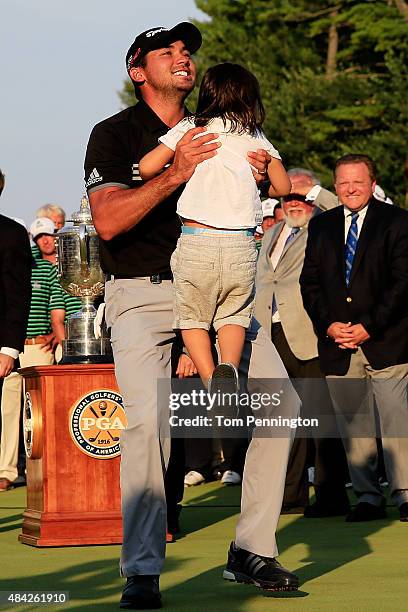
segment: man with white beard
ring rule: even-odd
[[[265,235],[258,261],[256,292],[255,316],[266,330],[270,330],[272,340],[291,378],[300,395],[303,401],[303,416],[313,416],[312,412],[320,401],[311,393],[316,391],[316,384],[305,385],[305,379],[322,379],[320,393],[324,393],[325,403],[330,403],[318,358],[317,340],[312,323],[304,309],[300,291],[299,278],[302,269],[307,239],[308,222],[313,216],[338,205],[337,197],[320,186],[320,182],[312,172],[301,168],[295,168],[288,171],[292,186],[291,193],[281,201],[285,219],[276,224]],[[307,518],[347,514],[349,505],[344,486],[345,458],[341,440],[337,439],[316,437],[315,439],[295,438],[288,465],[282,511],[292,513],[304,512]],[[307,465],[314,452],[316,504],[309,506],[308,478]]]

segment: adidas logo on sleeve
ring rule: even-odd
[[[91,173],[86,184],[86,188],[87,188],[94,184],[102,181],[104,179],[103,178],[98,172],[96,168],[94,168]]]
[[[142,181],[139,170],[139,165],[136,163],[132,165],[132,181]]]

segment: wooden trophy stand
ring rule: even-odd
[[[36,366],[20,370],[25,382],[24,430],[27,456],[27,507],[23,515],[23,526],[19,540],[23,543],[39,547],[122,543],[119,473],[120,459],[119,436],[126,422],[112,364]]]

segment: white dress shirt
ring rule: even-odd
[[[320,193],[322,189],[321,185],[314,185],[310,190],[305,197],[307,202],[312,202],[317,198]]]
[[[287,239],[291,233],[292,229],[290,226],[285,223],[283,227],[272,251],[270,255],[271,262],[274,269],[275,270],[277,266],[283,252],[285,244]]]

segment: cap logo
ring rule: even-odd
[[[140,54],[141,52],[141,48],[138,48],[134,54],[129,57],[127,64],[127,70],[129,71],[132,66],[134,62]]]
[[[144,34],[137,37],[134,42],[138,41],[143,47],[137,49],[133,54],[129,56],[127,63],[127,71],[129,72],[132,66],[134,65],[137,58],[143,51],[145,52],[149,50],[149,46],[147,40],[143,42],[139,40],[144,36],[146,40],[162,32],[169,32],[168,28],[160,27],[161,28],[156,28],[148,31]]]
[[[163,27],[161,28],[160,28],[148,31],[145,36],[147,37],[151,37],[158,33],[165,31],[168,31],[168,29]]]

